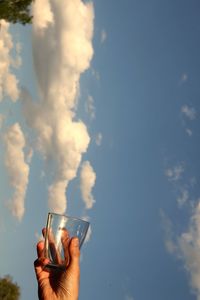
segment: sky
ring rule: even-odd
[[[132,0],[114,1],[96,0],[92,2],[77,0],[35,0],[32,10],[34,16],[32,25],[11,25],[1,20],[0,39],[0,202],[0,277],[9,273],[21,288],[21,300],[37,300],[37,284],[32,263],[36,258],[36,245],[41,236],[41,230],[45,225],[48,212],[52,211],[88,219],[91,225],[89,233],[81,251],[81,276],[80,299],[151,300],[200,300],[200,179],[199,174],[200,76],[200,5],[198,0],[175,0],[171,1],[155,0]]]

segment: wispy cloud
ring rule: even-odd
[[[125,296],[124,300],[134,300],[133,296],[129,295],[125,295]]]
[[[96,136],[96,137],[95,141],[97,146],[100,146],[102,143],[103,136],[102,133],[99,132]]]
[[[21,220],[23,216],[25,210],[24,203],[26,192],[28,182],[29,170],[29,165],[25,161],[24,153],[25,143],[25,139],[22,131],[18,123],[16,123],[10,127],[4,135],[4,139],[6,151],[5,158],[5,163],[10,180],[10,183],[14,190],[14,192],[9,206],[13,215],[19,220]]]
[[[95,201],[92,194],[92,188],[94,187],[96,179],[96,175],[89,161],[85,161],[82,165],[80,174],[81,186],[80,184],[82,197],[86,207],[88,209],[92,208],[92,207],[95,202]]]
[[[106,41],[107,37],[107,32],[103,29],[101,32],[101,38],[100,39],[102,44]]]
[[[188,81],[188,75],[185,71],[183,74],[182,72],[179,82],[179,84],[183,84]]]
[[[177,253],[177,248],[176,239],[174,235],[173,229],[173,225],[171,221],[167,216],[163,210],[161,210],[160,213],[161,221],[164,232],[164,240],[165,246],[167,251],[171,254]]]
[[[185,129],[187,130],[185,130],[188,136],[191,137],[193,134],[192,130],[188,128]]]
[[[175,257],[182,261],[184,265],[186,270],[190,276],[190,282],[192,290],[194,291],[196,295],[198,300],[200,300],[200,198],[197,204],[193,211],[188,229],[183,233],[179,235],[175,235],[175,233],[173,229],[173,225],[170,219],[166,215],[162,210],[161,215],[161,219],[165,234],[164,239],[166,250],[171,254],[175,255]]]
[[[181,188],[181,194],[177,199],[178,206],[181,207],[189,200],[189,193],[187,189],[183,188],[182,190]]]
[[[178,163],[172,167],[165,169],[165,174],[168,179],[171,183],[175,191],[177,204],[179,208],[181,208],[186,204],[191,204],[191,188],[192,190],[194,184],[192,184],[192,183],[194,179],[188,178],[188,175],[185,169],[185,162],[180,162],[182,163]]]
[[[181,111],[184,116],[190,120],[192,120],[196,119],[196,111],[194,107],[189,107],[188,105],[184,105],[181,107]]]
[[[93,68],[91,68],[91,73],[94,78],[98,81],[100,80],[100,75],[98,71]]]
[[[165,174],[170,181],[178,181],[181,177],[184,171],[184,164],[182,163],[180,163],[171,168],[167,168],[165,171]]]
[[[176,232],[174,226],[172,222],[166,215],[162,210],[161,213],[161,217],[162,223],[164,230],[164,240],[165,246],[168,252],[173,255],[177,258],[182,261],[186,269],[190,276],[190,280],[191,286],[193,290],[196,294],[198,300],[200,300],[200,199],[197,199],[195,202],[190,199],[192,190],[194,187],[197,181],[195,177],[191,177],[187,178],[187,173],[184,169],[184,164],[182,163],[176,165],[176,168],[171,168],[166,174],[168,178],[172,181],[172,183],[179,192],[180,193],[177,199],[178,206],[181,207],[186,203],[190,204],[189,208],[193,210],[192,211],[189,225],[187,230],[186,230],[181,234]],[[185,174],[184,178],[180,178],[184,170]],[[196,201],[196,205],[194,204]]]
[[[14,68],[18,68],[20,64],[21,60],[19,55],[20,49],[19,45],[18,43],[16,49],[13,42],[12,36],[9,31],[9,23],[8,23],[3,20],[1,20],[0,41],[0,101],[2,101],[3,97],[7,96],[14,102],[18,99],[19,95],[18,81],[12,70]],[[14,48],[15,49],[17,54],[16,58],[15,59],[11,56],[11,52]]]
[[[94,100],[92,96],[90,95],[89,95],[85,103],[85,109],[86,111],[89,115],[91,119],[94,119],[95,117],[95,111]]]

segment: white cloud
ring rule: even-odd
[[[11,200],[10,207],[12,214],[19,220],[23,219],[22,218],[25,210],[24,203],[26,192],[28,181],[29,172],[29,168],[28,164],[26,164],[23,151],[25,146],[25,139],[22,131],[18,123],[16,123],[7,130],[4,137],[5,146],[6,150],[5,159],[5,166],[6,166],[10,181],[10,185],[14,188],[14,192]]]
[[[197,184],[197,180],[196,177],[191,177],[189,181],[189,183],[192,188]]]
[[[197,298],[199,300],[200,300],[200,200],[197,206],[191,219],[190,225],[188,231],[182,234],[179,239],[179,245],[182,256],[185,266],[186,269],[190,275],[190,278],[191,286],[194,290],[196,292]]]
[[[16,77],[12,72],[12,68],[18,68],[20,64],[21,61],[19,55],[19,46],[17,46],[17,56],[15,60],[11,55],[11,52],[14,48],[14,46],[11,34],[9,32],[9,23],[8,23],[3,20],[1,20],[0,39],[0,101],[2,101],[3,97],[6,96],[10,97],[10,98],[14,103],[18,98],[19,96],[18,81]]]
[[[101,33],[101,40],[100,38],[102,45],[106,40],[107,38],[107,34],[105,30],[102,30]]]
[[[54,174],[53,182],[49,185],[49,209],[54,212],[65,213],[67,206],[65,191],[69,182],[76,177],[78,168],[81,162],[82,154],[87,151],[90,140],[86,125],[80,120],[75,120],[77,98],[79,94],[79,82],[80,76],[85,70],[89,68],[93,53],[92,43],[94,12],[92,3],[89,2],[85,3],[78,0],[63,0],[55,1],[51,0],[47,1],[35,0],[33,8],[34,12],[33,25],[33,57],[39,92],[40,97],[38,101],[33,101],[27,94],[23,93],[23,105],[24,113],[28,126],[33,129],[36,134],[36,139],[37,149],[43,156],[46,161],[51,162],[52,170]],[[45,14],[41,14],[41,9],[45,10]]]
[[[177,165],[171,168],[169,168],[165,170],[165,174],[170,181],[178,181],[181,177],[182,173],[183,175],[184,169],[183,163],[180,164],[177,164]]]
[[[89,95],[86,102],[85,103],[85,109],[86,111],[89,115],[91,119],[94,119],[95,117],[95,113],[94,100],[92,96],[90,95]]]
[[[64,212],[66,208],[66,197],[65,192],[68,184],[66,179],[64,180],[60,180],[52,182],[54,183],[49,187],[48,191],[49,195],[49,205],[50,211],[53,211],[57,213],[64,213]]]
[[[194,120],[196,117],[196,110],[192,107],[187,106],[189,105],[185,105],[181,107],[181,111],[183,115],[184,113],[185,117],[186,117],[190,120]]]
[[[191,129],[187,128],[186,129],[186,133],[189,134],[187,135],[191,137],[193,133]]]
[[[97,146],[100,146],[102,144],[102,140],[103,138],[102,133],[99,132],[96,137],[95,141]]]
[[[96,175],[89,161],[85,161],[82,165],[81,167],[80,178],[81,181],[80,185],[82,197],[86,207],[88,209],[92,208],[93,205],[95,201],[91,192],[92,192],[92,189],[95,184],[96,179]]]
[[[160,213],[161,220],[164,232],[164,240],[165,246],[167,251],[171,254],[177,253],[178,248],[177,250],[176,240],[174,236],[173,229],[173,225],[171,221],[167,216],[163,210],[161,210]]]
[[[188,190],[184,189],[181,190],[181,195],[177,198],[177,202],[179,206],[180,207],[181,207],[187,202],[189,198],[189,194]]]
[[[39,31],[40,29],[41,33],[42,33],[44,29],[46,29],[49,25],[54,23],[54,17],[51,9],[51,5],[49,0],[42,0],[38,1],[34,1],[32,5],[32,14],[34,17],[33,21],[34,23],[34,27]]]

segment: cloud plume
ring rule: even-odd
[[[23,108],[26,121],[29,126],[36,134],[36,148],[42,155],[45,160],[50,163],[52,170],[52,181],[49,187],[49,210],[59,213],[65,213],[67,206],[65,191],[70,181],[76,177],[77,171],[82,159],[82,154],[87,151],[90,140],[86,125],[81,120],[77,120],[76,115],[76,109],[79,93],[79,80],[82,73],[89,68],[93,53],[92,43],[94,12],[92,3],[85,3],[79,0],[41,0],[35,0],[33,7],[36,16],[33,20],[33,57],[38,86],[39,96],[38,101],[32,101],[31,97],[23,94]],[[45,14],[40,13],[41,7],[45,10]]]
[[[92,194],[92,189],[95,183],[96,179],[96,175],[89,161],[85,161],[82,165],[80,174],[81,184],[81,192],[83,200],[87,209],[93,208],[92,207],[95,201]]]
[[[29,166],[25,161],[24,152],[23,152],[25,145],[25,139],[22,131],[18,123],[16,123],[10,127],[4,135],[4,139],[6,151],[5,158],[5,163],[10,180],[10,183],[14,190],[10,205],[11,213],[19,220],[21,220],[23,216],[25,208],[24,207],[24,201],[28,182],[29,170]]]
[[[18,98],[19,96],[18,81],[15,75],[13,74],[12,69],[14,68],[18,68],[20,64],[20,59],[19,54],[20,48],[18,43],[16,47],[17,56],[15,59],[11,56],[11,52],[14,48],[14,44],[12,38],[12,36],[9,31],[9,23],[3,20],[1,20],[0,37],[0,101],[2,101],[3,97],[8,96],[14,103]]]

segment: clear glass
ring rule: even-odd
[[[46,228],[44,233],[45,237],[45,258],[49,259],[48,268],[58,268],[65,269],[69,262],[69,253],[68,248],[70,241],[72,237],[78,237],[79,241],[79,247],[81,247],[83,243],[87,233],[89,226],[89,222],[76,218],[72,217],[53,213],[49,213],[48,215]]]

